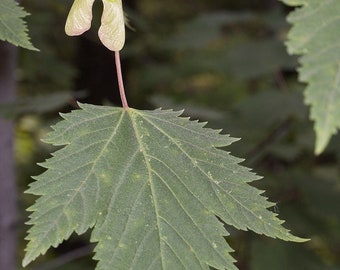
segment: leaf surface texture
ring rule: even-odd
[[[148,269],[207,270],[212,266],[217,269],[237,269],[230,254],[232,250],[223,237],[228,235],[221,220],[239,229],[245,230],[249,229],[261,234],[290,241],[304,241],[294,236],[281,226],[282,222],[267,208],[273,205],[260,195],[261,191],[247,184],[260,178],[238,163],[243,161],[218,148],[230,145],[236,139],[220,134],[218,130],[204,128],[205,124],[180,117],[181,112],[166,110],[142,111],[138,110],[80,104],[81,109],[61,116],[65,119],[55,125],[45,142],[65,146],[52,154],[54,156],[40,165],[48,169],[31,184],[28,193],[41,196],[29,210],[34,212],[30,215],[27,253],[23,263],[25,266],[41,254],[45,253],[50,246],[57,246],[74,232],[81,234],[93,227],[91,241],[97,242],[95,258],[99,262],[96,269],[105,270],[113,269],[122,270],[133,269],[144,270]]]

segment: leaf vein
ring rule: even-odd
[[[163,254],[161,242],[161,237],[160,233],[161,230],[158,213],[159,212],[158,207],[155,190],[154,189],[153,181],[152,180],[151,167],[147,158],[147,156],[145,148],[142,141],[141,142],[141,137],[135,122],[133,118],[132,114],[130,114],[130,117],[135,134],[135,136],[142,152],[147,167],[149,178],[150,186],[150,190],[152,194],[152,198],[155,211],[156,221],[158,229],[159,244],[161,259],[162,269],[164,269]]]

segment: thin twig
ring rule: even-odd
[[[275,71],[275,80],[278,87],[281,91],[286,92],[288,89],[287,82],[286,82],[282,72],[279,68],[279,70]]]
[[[121,67],[120,56],[119,51],[115,51],[115,59],[117,74],[119,89],[121,99],[123,107],[124,108],[126,109],[129,108],[126,97],[125,92],[123,80]]]
[[[292,122],[292,118],[289,117],[283,121],[272,131],[256,146],[249,152],[245,155],[249,165],[250,164],[254,163],[257,159],[257,158],[261,156],[269,146],[270,145],[276,142],[286,134],[289,130],[291,126]]]

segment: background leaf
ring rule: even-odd
[[[253,79],[265,75],[273,73],[281,68],[289,70],[293,69],[297,66],[296,61],[293,57],[289,57],[281,40],[276,40],[272,38],[271,39],[263,40],[256,42],[252,42],[248,44],[239,46],[228,53],[225,62],[228,66],[231,73],[241,79]]]
[[[50,112],[54,110],[58,109],[65,105],[72,100],[72,96],[70,92],[63,91],[65,92],[59,91],[61,92],[50,93],[50,94],[21,98],[20,98],[12,102],[4,103],[0,104],[0,116],[4,118],[10,119],[14,119],[22,115],[27,114],[33,113],[40,114]]]
[[[232,250],[222,237],[229,234],[216,216],[228,224],[243,230],[249,229],[261,234],[290,241],[305,241],[293,236],[281,226],[282,222],[268,208],[274,205],[259,195],[263,192],[247,184],[260,178],[238,164],[241,160],[218,148],[229,145],[236,140],[218,133],[221,131],[204,128],[205,124],[178,117],[182,113],[169,110],[142,111],[128,109],[80,104],[82,109],[63,115],[64,120],[56,124],[46,140],[53,145],[67,145],[54,153],[52,158],[41,164],[48,170],[39,176],[35,177],[37,181],[31,184],[29,193],[41,196],[29,210],[33,212],[30,217],[29,224],[34,225],[29,229],[27,252],[23,264],[26,265],[52,246],[56,247],[65,239],[69,238],[73,231],[80,234],[93,227],[91,240],[97,242],[95,259],[99,260],[97,269],[152,269],[207,269],[209,265],[219,269],[235,269],[234,260],[229,254]]]
[[[282,0],[287,4],[293,6],[302,6],[294,11],[288,16],[288,21],[294,24],[288,35],[288,40],[287,45],[290,53],[303,55],[300,60],[302,66],[299,70],[300,81],[308,83],[305,93],[305,100],[311,107],[311,117],[315,122],[314,126],[317,138],[315,151],[318,155],[323,151],[329,142],[332,135],[334,135],[340,127],[340,35],[339,31],[340,25],[340,2],[336,0],[330,0],[322,1],[312,0],[308,1],[302,0]]]
[[[251,264],[253,270],[273,269],[278,270],[284,270],[288,269],[293,270],[307,269],[312,270],[334,270],[337,269],[329,266],[324,266],[319,262],[317,257],[310,251],[305,250],[299,245],[292,243],[285,243],[279,244],[275,241],[269,240],[261,242],[256,240],[252,247],[254,258]]]
[[[31,43],[27,34],[27,28],[23,18],[29,14],[22,9],[24,8],[19,7],[15,0],[2,0],[0,3],[0,39],[11,43],[17,46],[20,46],[27,49],[33,50],[37,50]]]

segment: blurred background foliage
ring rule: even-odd
[[[127,41],[122,53],[126,87],[130,106],[141,109],[165,108],[186,109],[184,114],[203,121],[209,121],[209,127],[222,128],[224,132],[243,139],[228,148],[234,155],[246,158],[243,164],[252,168],[265,178],[253,184],[264,191],[265,195],[278,204],[272,210],[286,221],[285,225],[300,236],[312,239],[304,244],[289,243],[231,229],[232,233],[228,240],[236,251],[234,255],[240,270],[292,270],[296,269],[323,270],[340,269],[340,184],[339,180],[340,136],[335,136],[326,151],[320,156],[313,156],[314,136],[312,124],[308,119],[308,110],[303,101],[304,85],[298,84],[296,70],[298,66],[297,58],[287,55],[284,42],[289,26],[284,20],[289,10],[276,0],[205,0],[189,1],[130,0],[123,1],[132,29],[127,29]],[[45,159],[53,149],[39,140],[49,131],[49,126],[58,120],[58,112],[67,112],[77,107],[75,100],[97,104],[107,104],[120,105],[115,73],[113,54],[105,49],[98,41],[97,34],[102,6],[100,1],[96,1],[92,29],[81,37],[66,37],[63,30],[65,20],[72,0],[23,0],[22,4],[31,15],[28,22],[33,43],[41,52],[21,51],[18,69],[19,97],[16,102],[0,107],[0,114],[17,122],[16,143],[17,171],[20,191],[21,225],[27,220],[26,209],[36,198],[22,194],[31,180],[30,176],[39,174],[43,169],[34,164]],[[64,269],[94,269],[96,263],[91,260],[92,246],[88,244],[88,237],[74,237],[27,268],[31,270]],[[20,257],[26,244],[23,239],[28,226],[20,227]]]

